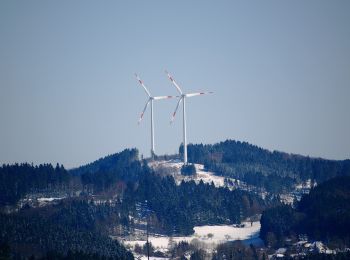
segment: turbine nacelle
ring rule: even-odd
[[[143,82],[135,72],[135,76],[140,84],[143,88],[148,97],[148,99],[137,123],[140,124],[143,118],[144,114],[150,102],[151,104],[151,155],[153,159],[154,153],[154,135],[153,112],[153,101],[158,100],[167,99],[176,97],[179,98],[174,112],[171,119],[170,124],[174,121],[179,106],[182,101],[183,109],[183,135],[184,157],[184,164],[187,164],[187,151],[186,128],[186,121],[185,102],[186,98],[202,95],[208,94],[212,94],[214,92],[201,92],[187,93],[183,93],[180,87],[176,82],[172,76],[166,71],[165,71],[168,77],[179,93],[179,96],[152,96],[147,88]]]
[[[169,99],[178,96],[152,96],[151,94],[143,82],[137,74],[135,72],[135,76],[138,81],[144,90],[148,97],[148,100],[147,100],[143,110],[138,121],[138,124],[140,124],[143,118],[144,114],[147,109],[148,105],[151,103],[151,155],[152,159],[154,155],[155,154],[154,145],[154,130],[153,111],[153,101],[156,100]]]
[[[135,76],[140,84],[141,85],[148,96],[149,98],[146,102],[145,106],[138,121],[138,124],[140,124],[143,118],[143,116],[150,102],[154,100],[171,99],[169,98],[179,97],[177,96],[152,96],[147,88],[144,83],[136,73],[135,72]]]
[[[185,102],[186,98],[213,93],[214,92],[203,92],[187,93],[183,93],[180,87],[169,73],[170,72],[165,71],[165,72],[172,83],[180,94],[181,95],[178,101],[170,122],[171,123],[174,121],[177,111],[181,102],[182,102],[183,108],[183,137],[184,157],[184,164],[187,164],[187,146],[186,127],[186,121]]]
[[[165,72],[170,80],[176,88],[177,90],[180,94],[180,98],[177,103],[174,113],[173,112],[172,117],[170,122],[171,124],[174,120],[178,109],[180,105],[184,98],[196,96],[208,94],[212,94],[214,92],[203,92],[187,93],[183,93],[180,87],[176,82],[172,76],[171,76],[167,70],[165,70]]]

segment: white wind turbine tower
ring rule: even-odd
[[[154,129],[153,110],[153,101],[156,100],[167,99],[172,98],[177,96],[152,96],[146,87],[143,82],[135,72],[135,76],[145,91],[149,98],[148,99],[143,110],[139,119],[138,124],[140,124],[143,118],[143,116],[150,102],[151,104],[151,158],[153,159],[155,154],[154,135]]]
[[[168,77],[176,88],[177,90],[180,94],[181,95],[176,107],[176,108],[172,116],[171,123],[174,121],[176,113],[181,102],[183,102],[183,147],[184,159],[183,157],[184,164],[187,164],[187,145],[186,126],[186,98],[201,95],[214,93],[212,92],[203,92],[189,93],[187,94],[183,93],[181,89],[170,74],[166,71],[165,72]]]

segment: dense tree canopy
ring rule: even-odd
[[[55,252],[63,257],[69,252],[80,255],[110,257],[117,259],[133,259],[132,254],[127,251],[118,241],[114,241],[107,236],[103,234],[104,229],[100,226],[106,219],[112,215],[112,209],[105,206],[95,206],[84,201],[74,201],[64,201],[58,205],[50,206],[46,208],[30,209],[24,209],[18,213],[10,214],[0,214],[0,243],[7,244],[11,250],[13,255],[28,257],[32,255],[40,257],[50,252]]]
[[[41,192],[49,197],[53,190],[70,189],[72,180],[78,181],[83,192],[77,197],[63,199],[58,203],[40,208],[31,208],[27,206],[16,213],[0,215],[0,224],[3,228],[0,235],[1,242],[10,246],[11,252],[20,255],[30,256],[31,254],[44,257],[51,254],[57,254],[64,258],[70,254],[85,255],[88,259],[91,255],[112,257],[119,256],[127,259],[131,256],[122,246],[107,237],[118,229],[118,234],[130,231],[135,227],[134,219],[147,217],[149,221],[151,230],[162,233],[173,234],[192,234],[194,225],[233,223],[239,223],[242,218],[261,212],[267,206],[265,202],[257,196],[244,191],[237,190],[231,191],[226,188],[217,188],[213,185],[193,182],[183,182],[177,185],[172,177],[161,177],[148,167],[147,162],[138,160],[136,149],[127,150],[111,155],[74,170],[67,171],[61,166],[52,167],[51,165],[33,166],[28,164],[18,165],[4,165],[1,169],[1,175],[2,203],[15,205],[19,199],[34,192]],[[93,204],[94,200],[102,200],[101,204]]]
[[[344,176],[331,179],[312,189],[308,195],[303,196],[296,209],[294,209],[290,206],[281,206],[269,209],[264,212],[261,219],[261,236],[267,244],[281,245],[286,237],[290,237],[294,235],[305,234],[314,239],[333,242],[341,246],[345,245],[350,246],[350,176]]]
[[[69,181],[71,180],[71,175],[65,170],[63,166],[59,166],[58,163],[55,168],[50,164],[41,164],[38,166],[34,166],[27,163],[22,164],[4,165],[0,168],[0,206],[9,205],[15,203],[29,192],[35,192],[48,190],[63,189],[68,188]]]
[[[188,153],[188,160],[192,163],[200,163],[205,165],[209,169],[221,175],[238,179],[259,187],[262,187],[271,192],[278,193],[282,191],[292,190],[293,184],[310,179],[320,183],[333,177],[345,175],[350,175],[350,160],[338,161],[307,157],[275,151],[272,152],[244,142],[228,140],[213,145],[193,144],[187,145]],[[179,149],[182,154],[183,147]]]
[[[178,187],[172,177],[160,178],[151,172],[133,186],[127,189],[124,199],[130,201],[136,201],[141,202],[147,200],[149,207],[155,214],[160,222],[160,226],[164,228],[167,233],[171,232],[183,234],[192,234],[194,225],[233,223],[239,223],[242,217],[246,217],[260,212],[266,206],[264,201],[256,196],[244,191],[235,190],[231,191],[225,188],[217,188],[213,185],[205,184],[201,182],[197,185],[194,181],[188,182],[182,182]]]

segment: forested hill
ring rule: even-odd
[[[119,236],[127,234],[138,227],[142,217],[147,212],[151,221],[149,229],[153,232],[175,235],[184,235],[193,234],[195,225],[222,224],[229,224],[238,223],[247,217],[261,213],[264,209],[277,203],[276,199],[265,201],[257,195],[238,189],[217,188],[213,185],[201,182],[197,184],[193,181],[176,183],[172,176],[159,176],[150,168],[145,160],[139,161],[137,149],[127,149],[119,153],[105,157],[87,165],[74,170],[67,171],[61,166],[44,165],[36,166],[27,164],[15,165],[3,165],[0,169],[1,184],[0,188],[2,203],[0,209],[6,214],[0,214],[0,226],[7,228],[0,229],[0,242],[10,247],[11,253],[28,256],[32,252],[35,256],[46,254],[51,250],[59,254],[68,255],[70,250],[73,254],[80,253],[89,255],[96,254],[102,257],[121,254],[127,256],[126,251],[117,244],[112,243],[107,235]],[[22,252],[19,247],[26,246],[26,241],[30,241],[31,245],[40,244],[40,248],[30,247],[28,251]],[[51,204],[45,204],[39,203],[43,198],[54,199]],[[91,246],[94,240],[98,241],[95,247]],[[59,196],[58,202],[54,197]],[[56,191],[61,194],[55,196]],[[12,211],[6,210],[12,207]]]
[[[188,162],[205,164],[207,168],[221,175],[242,180],[249,184],[263,187],[272,192],[279,192],[292,188],[294,184],[305,181],[309,179],[318,183],[322,182],[336,176],[350,175],[350,160],[337,161],[318,158],[312,158],[304,156],[275,151],[270,151],[245,142],[241,142],[232,140],[226,140],[226,141],[211,145],[193,144],[188,144]],[[183,147],[179,149],[182,154]]]
[[[309,195],[304,195],[295,209],[287,205],[275,207],[265,211],[262,216],[261,221],[261,236],[269,246],[280,246],[284,244],[285,238],[296,238],[298,234],[307,234],[311,239],[322,240],[329,243],[332,243],[339,247],[350,246],[350,176],[343,176],[331,179],[319,185],[310,191]]]
[[[50,164],[46,164],[34,165],[27,163],[9,165],[5,164],[0,167],[0,207],[15,204],[26,195],[36,193],[44,193],[52,195],[54,193],[64,194],[67,196],[75,192],[83,189],[85,185],[93,185],[96,191],[106,190],[121,180],[126,181],[135,181],[142,177],[143,171],[140,161],[138,159],[138,151],[135,149],[126,149],[122,152],[107,156],[87,165],[68,171],[61,165],[57,164],[55,167]]]
[[[201,183],[197,185],[194,181],[177,185],[172,177],[161,177],[154,173],[152,169],[148,167],[147,162],[138,160],[137,157],[138,152],[135,148],[131,150],[125,150],[120,153],[100,159],[90,164],[71,171],[76,175],[78,174],[81,178],[82,185],[89,188],[95,194],[111,194],[115,197],[122,198],[123,206],[132,214],[137,215],[136,209],[136,205],[141,204],[148,200],[148,210],[152,212],[154,223],[153,227],[159,232],[182,234],[192,234],[194,225],[233,223],[240,222],[242,218],[259,213],[267,206],[265,202],[257,196],[244,191],[236,190],[232,191],[223,188],[217,189],[212,185]]]
[[[0,168],[0,206],[10,205],[16,203],[28,193],[39,192],[44,192],[58,190],[71,190],[70,183],[71,185],[72,176],[67,172],[63,166],[57,164],[55,168],[50,164],[41,164],[37,166],[34,166],[27,163],[22,164],[4,165]]]
[[[79,176],[83,185],[86,186],[92,186],[95,192],[99,192],[117,188],[116,186],[124,185],[129,182],[136,182],[141,179],[144,174],[148,171],[143,168],[141,162],[138,157],[138,149],[126,149],[121,152],[106,156],[86,165],[80,167],[69,171],[70,175]]]
[[[75,175],[80,175],[84,173],[95,173],[101,171],[111,170],[115,170],[121,167],[124,167],[138,160],[138,150],[134,148],[132,149],[126,149],[121,152],[106,156],[95,161],[91,163],[69,170],[69,172]]]

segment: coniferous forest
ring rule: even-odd
[[[245,142],[231,140],[227,140],[213,145],[193,144],[188,145],[188,162],[204,164],[208,170],[214,171],[216,174],[241,180],[251,185],[264,188],[268,191],[277,194],[286,191],[291,191],[293,188],[293,184],[311,179],[314,183],[320,183],[337,176],[350,175],[350,160],[337,161],[333,160],[328,160],[284,153],[285,152],[273,151],[273,152]],[[179,151],[181,155],[184,149],[181,145]]]
[[[286,205],[270,208],[263,213],[261,220],[261,230],[260,234],[266,244],[273,246],[282,246],[286,237],[295,238],[301,234],[305,234],[315,240],[320,240],[343,247],[350,245],[350,176],[343,176],[331,179],[323,183],[311,190],[309,194],[302,197],[301,201],[297,203],[296,208]]]
[[[72,176],[66,171],[62,165],[60,166],[57,164],[55,168],[50,164],[42,164],[38,166],[34,166],[27,163],[22,164],[4,165],[0,168],[0,206],[2,206],[16,203],[20,199],[29,193],[50,190],[69,190],[69,184]]]
[[[232,141],[226,141],[215,145],[189,145],[189,158],[191,162],[204,164],[206,168],[218,174],[242,180],[248,183],[263,187],[272,194],[289,189],[298,181],[312,178],[319,184],[294,207],[282,204],[276,196],[268,196],[264,198],[255,193],[237,188],[216,187],[211,183],[189,181],[177,183],[171,175],[162,175],[150,168],[146,160],[139,160],[138,149],[127,149],[119,153],[110,155],[75,169],[67,170],[61,165],[42,164],[37,166],[28,163],[0,166],[0,173],[0,255],[11,258],[68,259],[133,259],[133,255],[117,239],[129,234],[139,227],[135,220],[148,216],[150,232],[172,236],[193,234],[193,228],[200,225],[237,224],[248,217],[263,213],[261,221],[261,236],[267,245],[276,246],[281,245],[286,237],[295,237],[299,234],[306,234],[311,237],[345,245],[349,244],[349,186],[349,161],[332,161],[268,151],[248,144]],[[228,250],[236,250],[238,255],[243,252],[253,258],[256,253],[254,248],[242,248],[240,244],[219,246],[215,256],[218,260]],[[189,165],[181,169],[181,174],[187,177],[195,174],[194,165]],[[40,203],[36,200],[43,197],[60,197],[51,203]],[[193,258],[200,257],[203,252],[195,251]]]
[[[177,185],[171,176],[161,177],[157,175],[148,166],[146,162],[138,160],[138,151],[134,149],[127,149],[117,154],[111,155],[79,168],[68,171],[61,166],[42,165],[36,166],[28,164],[4,165],[0,168],[1,188],[1,205],[9,207],[30,196],[56,193],[65,194],[66,198],[53,205],[38,208],[25,205],[18,211],[14,211],[10,213],[2,213],[0,217],[1,233],[1,243],[7,246],[17,255],[43,257],[50,252],[65,255],[69,253],[93,254],[103,257],[123,258],[127,259],[132,256],[117,242],[112,240],[108,237],[115,226],[122,226],[125,233],[133,228],[132,218],[140,214],[138,205],[143,205],[143,211],[148,211],[152,222],[151,229],[156,232],[174,235],[185,235],[192,234],[194,225],[233,223],[238,223],[245,217],[259,213],[266,207],[267,203],[257,196],[241,190],[235,190],[231,191],[225,188],[216,188],[212,185],[201,182],[197,185],[194,181],[186,182]],[[92,197],[97,195],[107,198],[113,198],[110,202],[99,205],[92,203]],[[76,192],[80,192],[79,197],[74,196]]]

